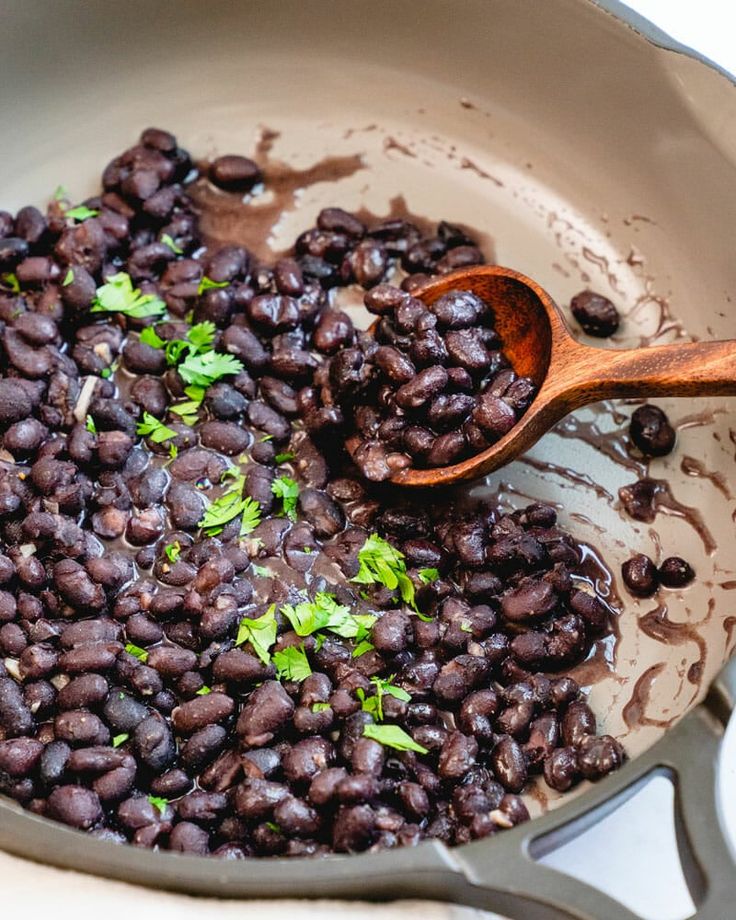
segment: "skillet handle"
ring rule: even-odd
[[[687,715],[649,750],[595,786],[584,796],[530,823],[505,832],[495,839],[487,839],[452,852],[468,884],[451,899],[476,907],[495,911],[516,920],[642,920],[619,902],[591,886],[535,861],[564,843],[614,811],[656,775],[668,776],[675,788],[675,829],[682,868],[699,920],[720,920],[733,915],[736,886],[736,867],[721,828],[717,805],[717,773],[720,744],[726,725],[736,703],[736,657],[726,664],[712,685],[706,699]]]

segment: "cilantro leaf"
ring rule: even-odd
[[[320,701],[312,703],[311,707],[311,711],[315,713],[324,711],[330,708],[329,702],[318,702]]]
[[[88,414],[85,420],[85,427],[87,431],[93,434],[97,434],[96,426],[94,420],[92,416]]]
[[[418,571],[418,577],[423,584],[428,585],[438,580],[439,580],[440,574],[437,568],[423,568]]]
[[[176,437],[178,433],[161,422],[154,416],[147,412],[144,412],[142,421],[137,424],[136,431],[138,435],[149,437],[152,442],[157,444],[161,444]]]
[[[68,199],[68,192],[63,185],[58,185],[54,193],[54,199],[59,202]]]
[[[144,649],[132,643],[127,643],[125,647],[125,651],[139,660],[144,663],[148,660],[148,652]]]
[[[179,255],[183,254],[184,250],[176,244],[172,237],[167,233],[163,233],[160,238],[160,241],[166,245],[171,249],[174,254]]]
[[[88,219],[99,215],[99,210],[91,209],[84,205],[81,205],[76,207],[69,209],[64,212],[64,216],[79,222],[82,222]]]
[[[373,650],[375,647],[371,641],[365,640],[361,640],[355,647],[352,653],[352,657],[356,658],[361,656],[369,651]]]
[[[178,540],[165,546],[164,551],[167,558],[172,564],[178,561],[180,557],[181,546]]]
[[[207,536],[213,536],[222,531],[223,527],[240,514],[243,506],[243,500],[238,490],[225,492],[207,507],[202,518],[199,522],[199,526],[204,529]]]
[[[246,536],[255,530],[261,522],[261,508],[260,503],[250,497],[246,497],[243,501],[241,525],[239,536]]]
[[[98,288],[92,305],[91,312],[118,312],[135,319],[140,319],[155,316],[162,316],[166,311],[166,304],[154,294],[144,294],[138,289],[134,289],[132,280],[126,272],[119,272],[108,278],[104,284]]]
[[[312,673],[303,645],[299,647],[289,646],[273,654],[273,662],[276,668],[278,678],[301,682]]]
[[[62,286],[64,287],[68,286],[73,283],[75,277],[74,270],[70,267],[67,271],[64,278],[62,282]]]
[[[215,281],[204,275],[199,283],[197,292],[200,296],[205,292],[211,289],[217,289],[227,287],[229,283],[228,281],[219,282]]]
[[[13,293],[17,294],[21,292],[20,284],[16,275],[11,272],[7,272],[0,275],[0,283],[7,288],[9,288]]]
[[[146,798],[154,807],[158,809],[161,815],[163,815],[169,803],[168,799],[162,797],[158,797],[150,795]]]
[[[155,330],[155,326],[149,326],[140,331],[139,338],[141,342],[157,349],[161,349],[165,347],[166,341],[159,336]]]
[[[365,692],[361,687],[356,690],[356,694],[361,702],[362,709],[372,715],[380,721],[383,721],[383,710],[382,701],[384,696],[388,695],[405,702],[410,702],[411,696],[403,688],[396,686],[391,683],[392,677],[388,679],[383,679],[376,677],[372,677],[370,682],[374,684],[375,690],[374,695],[370,697],[366,697]]]
[[[371,534],[366,540],[363,547],[358,553],[359,571],[352,581],[361,584],[381,584],[393,591],[398,588],[402,599],[407,605],[416,611],[415,593],[413,584],[406,573],[406,566],[403,553],[396,549],[388,542],[376,534]]]
[[[282,513],[292,521],[296,521],[297,517],[296,510],[299,493],[299,487],[296,481],[286,476],[282,476],[275,479],[272,484],[271,490],[274,495],[282,500]]]
[[[288,619],[297,635],[304,637],[323,629],[329,629],[337,634],[348,638],[355,635],[358,627],[353,621],[348,607],[337,604],[333,596],[325,592],[318,592],[315,596],[314,601],[306,601],[299,603],[295,606],[286,605],[281,608],[281,612]]]
[[[245,478],[235,467],[224,470],[222,477],[222,481],[229,477],[233,478],[233,482],[220,497],[209,505],[198,525],[203,528],[207,536],[214,536],[221,532],[226,524],[242,514],[240,536],[245,536],[252,532],[260,524],[261,516],[261,507],[259,502],[249,497],[244,498],[242,494],[244,486]]]
[[[294,460],[296,456],[293,452],[283,452],[275,455],[274,460],[276,464],[282,464],[282,463]]]
[[[383,745],[401,751],[414,751],[420,754],[427,754],[428,750],[414,741],[409,734],[397,725],[386,725],[366,724],[363,730],[363,736],[377,741]]]
[[[115,749],[126,742],[130,737],[128,733],[122,733],[113,737],[112,741],[112,745]]]
[[[273,574],[270,569],[259,565],[255,563],[252,563],[251,568],[253,575],[260,577],[273,577]]]
[[[206,388],[219,379],[226,376],[238,374],[244,367],[241,361],[233,355],[210,351],[203,354],[190,354],[178,368],[179,374],[187,383]]]
[[[210,687],[204,684],[200,689],[196,691],[196,695],[202,696],[210,694],[212,691]]]
[[[244,617],[240,622],[235,645],[238,646],[248,641],[259,658],[266,666],[271,662],[270,649],[276,641],[277,629],[277,624],[275,616],[276,605],[272,604],[262,616],[255,619]]]
[[[213,322],[208,320],[196,324],[191,327],[187,334],[187,339],[195,349],[199,352],[207,350],[211,347],[214,341],[216,333],[216,327]]]

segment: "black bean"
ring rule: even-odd
[[[371,843],[376,831],[376,814],[368,804],[339,809],[333,825],[332,845],[335,851],[348,853],[365,850]]]
[[[527,780],[527,767],[523,752],[517,742],[511,736],[504,736],[495,746],[491,754],[490,762],[496,776],[501,784],[508,790],[515,793],[521,792]]]
[[[488,392],[481,394],[472,413],[472,418],[476,425],[489,437],[495,440],[507,433],[514,425],[516,421],[516,415],[513,408],[503,399]]]
[[[595,717],[588,705],[581,701],[574,701],[569,704],[562,720],[562,735],[565,745],[577,747],[584,737],[595,734],[596,728],[596,722]]]
[[[86,830],[98,822],[102,816],[102,811],[99,798],[93,791],[80,786],[68,785],[55,788],[48,797],[48,812],[50,817],[76,828]]]
[[[652,596],[657,591],[659,580],[658,572],[652,560],[646,555],[640,553],[634,555],[624,563],[621,568],[623,580],[630,592],[635,595],[643,598]]]
[[[581,292],[572,298],[570,306],[574,317],[587,334],[596,337],[609,337],[617,331],[620,321],[620,317],[617,309],[609,299],[600,294],[587,290]]]
[[[660,565],[658,569],[658,575],[660,583],[666,587],[671,588],[679,588],[687,585],[695,578],[695,573],[690,564],[680,557],[672,556],[665,559]]]
[[[236,728],[238,734],[248,746],[256,747],[268,744],[294,712],[294,704],[278,681],[269,680],[265,682],[252,693],[241,711]]]
[[[671,452],[675,445],[676,433],[670,424],[666,414],[658,407],[650,404],[646,404],[636,409],[631,418],[629,432],[632,442],[645,456],[663,456]]]
[[[257,184],[262,181],[262,175],[259,166],[252,160],[246,157],[238,155],[224,155],[213,160],[209,168],[209,177],[212,182],[219,187],[231,191],[249,191]]]
[[[20,687],[13,679],[6,677],[0,677],[0,724],[5,732],[5,736],[11,738],[30,734],[33,728],[34,722],[33,717],[24,699]]]
[[[625,755],[622,747],[618,741],[610,736],[604,735],[599,737],[589,736],[582,739],[578,746],[578,760],[580,771],[585,779],[596,780],[619,768],[623,763]]]
[[[165,719],[156,713],[152,713],[140,721],[133,730],[133,743],[138,759],[147,767],[155,772],[160,773],[172,764],[176,756],[176,748],[174,739]]]
[[[545,780],[550,787],[560,792],[568,791],[578,780],[580,775],[580,769],[577,752],[572,746],[555,749],[544,762],[544,774]]]
[[[180,734],[190,734],[211,724],[225,720],[233,713],[235,706],[233,699],[225,694],[214,692],[202,696],[198,696],[174,709],[171,715],[173,725]]]

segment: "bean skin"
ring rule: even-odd
[[[171,715],[172,721],[177,731],[183,734],[190,734],[211,724],[225,720],[233,713],[235,706],[233,699],[225,694],[213,692],[191,700],[174,709]]]
[[[521,792],[527,780],[527,766],[522,750],[516,741],[509,736],[504,736],[494,748],[491,754],[491,765],[500,783],[508,790],[515,793]]]
[[[102,810],[98,796],[92,791],[83,787],[69,785],[56,787],[48,797],[48,810],[50,817],[78,829],[87,830],[98,822],[102,816]]]

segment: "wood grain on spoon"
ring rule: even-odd
[[[515,270],[493,265],[473,267],[449,274],[427,284],[414,294],[429,305],[451,290],[470,290],[491,306],[504,351],[518,375],[531,377],[539,390],[527,412],[505,436],[484,451],[452,466],[426,469],[406,469],[392,476],[391,481],[402,486],[427,487],[475,479],[506,464],[535,444],[561,417],[587,404],[610,398],[632,397],[736,395],[736,341],[720,341],[620,350],[596,348],[581,344],[572,337],[551,297],[537,283]],[[355,441],[349,441],[348,449],[354,449]]]

